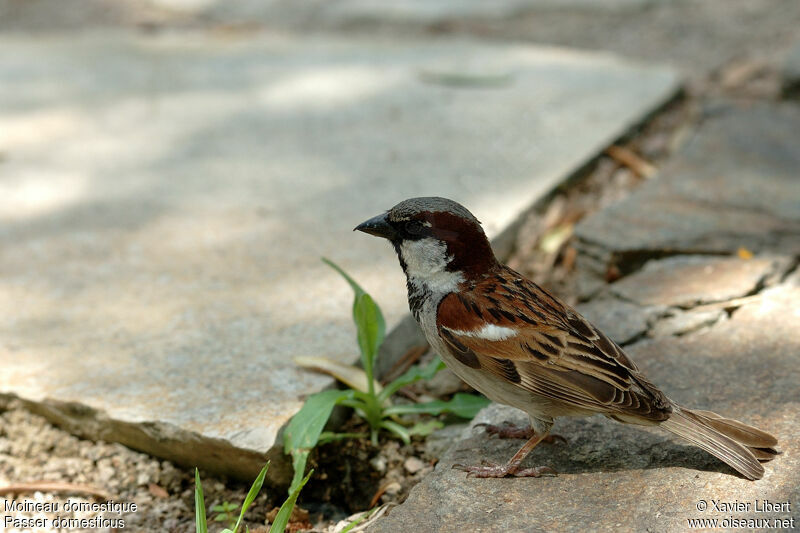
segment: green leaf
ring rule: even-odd
[[[207,524],[203,492],[198,470],[196,467],[195,474],[195,494],[196,516],[196,533],[207,533],[208,529]]]
[[[237,532],[247,510],[257,496],[261,489],[270,464],[269,460],[262,469],[251,487],[242,505],[239,517],[233,529],[233,533]]]
[[[288,523],[297,499],[302,488],[307,482],[314,471],[313,468],[291,492],[287,500],[281,506],[269,530],[269,533],[283,533]]]
[[[289,490],[289,494],[300,483],[306,466],[308,457],[310,454],[311,449],[292,450],[293,478]]]
[[[370,388],[369,393],[373,393],[372,386],[374,359],[385,336],[385,321],[380,309],[370,296],[340,267],[326,258],[321,258],[324,262],[339,273],[351,286],[355,294],[353,306],[353,318],[357,328],[357,337],[361,354],[362,364],[367,375]]]
[[[357,296],[365,292],[356,281],[348,275],[343,269],[329,259],[323,257],[322,261],[335,270],[348,282]]]
[[[298,413],[291,419],[284,435],[284,452],[292,455],[294,468],[294,477],[289,490],[290,494],[301,481],[309,453],[317,445],[320,434],[328,420],[335,405],[344,400],[352,397],[353,390],[327,390],[315,394],[308,397]]]
[[[417,423],[408,430],[409,434],[411,435],[428,436],[436,430],[440,429],[444,427],[444,423],[438,420],[434,419],[430,419]]]
[[[424,367],[417,366],[413,366],[402,375],[397,378],[387,385],[378,397],[381,404],[403,387],[419,380],[429,380],[438,372],[446,366],[437,355],[429,364]]]
[[[364,293],[355,298],[354,311],[354,318],[357,328],[357,338],[362,357],[362,362],[370,385],[373,378],[374,361],[385,336],[385,322],[380,309],[369,294]],[[369,393],[373,393],[372,387]]]
[[[337,441],[348,439],[359,439],[366,438],[368,434],[362,433],[342,433],[326,432],[322,432],[318,440],[318,445],[324,444],[332,442]]]
[[[403,414],[430,414],[435,415],[445,413],[452,413],[460,417],[470,419],[474,417],[479,411],[490,403],[485,397],[462,393],[456,393],[450,401],[436,401],[405,405],[398,405],[387,408],[384,412],[385,416]]]
[[[388,420],[383,420],[380,425],[384,428],[395,434],[402,439],[405,444],[410,444],[410,434],[407,428],[395,422]]]

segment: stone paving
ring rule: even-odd
[[[779,529],[797,529],[797,504],[800,499],[800,430],[796,424],[800,411],[796,384],[800,378],[800,325],[798,264],[800,257],[800,155],[792,131],[800,131],[800,107],[788,104],[767,104],[740,108],[725,106],[706,122],[661,174],[622,202],[583,221],[577,228],[580,267],[588,270],[585,294],[593,297],[579,309],[623,345],[647,376],[675,401],[689,407],[709,409],[753,424],[777,435],[783,454],[766,466],[765,478],[749,482],[709,455],[654,428],[632,427],[604,419],[560,419],[552,431],[566,437],[569,443],[537,447],[525,465],[549,465],[561,473],[558,477],[495,480],[468,478],[452,464],[479,464],[481,460],[503,463],[518,449],[522,441],[490,439],[476,423],[527,422],[521,412],[496,404],[484,409],[441,459],[433,473],[413,489],[407,501],[375,524],[369,531],[386,532],[413,529],[415,524],[426,524],[428,531],[587,531],[601,527],[637,531],[685,530],[693,518],[779,519]],[[718,512],[709,501],[750,502],[747,512]],[[755,508],[756,500],[784,503],[782,510],[760,514]],[[602,281],[610,270],[623,276],[613,284]]]
[[[296,38],[266,34],[245,39],[199,32],[156,36],[98,32],[79,36],[3,37],[0,43],[0,310],[0,394],[20,396],[33,408],[80,435],[119,442],[179,462],[250,478],[267,456],[282,458],[276,435],[307,395],[331,385],[331,379],[295,368],[292,356],[315,354],[353,363],[357,352],[350,320],[350,288],[318,260],[325,255],[338,262],[377,297],[392,327],[407,313],[402,275],[385,243],[352,234],[353,225],[407,197],[436,194],[455,198],[474,209],[492,237],[502,237],[529,206],[675,94],[679,81],[670,70],[633,65],[608,56],[526,46],[481,44],[465,41],[399,43],[386,40],[357,41],[334,37]],[[276,463],[269,473],[278,481],[288,473]]]

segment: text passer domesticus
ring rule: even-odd
[[[394,247],[407,278],[409,306],[427,339],[454,373],[492,400],[521,409],[530,415],[530,438],[506,465],[456,466],[476,477],[535,476],[554,471],[548,467],[521,468],[524,457],[547,436],[555,417],[603,415],[625,423],[660,426],[716,456],[749,479],[760,479],[765,472],[759,461],[771,460],[776,454],[777,439],[766,432],[708,411],[694,411],[678,406],[650,382],[620,348],[573,309],[497,260],[478,221],[466,208],[453,201],[435,196],[405,200],[385,213],[364,222],[354,229],[388,239]]]

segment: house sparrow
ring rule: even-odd
[[[455,374],[492,400],[521,409],[530,416],[529,439],[505,465],[455,466],[476,477],[535,476],[555,472],[548,467],[521,468],[522,459],[540,442],[546,439],[556,417],[602,414],[619,422],[660,426],[716,456],[749,479],[760,479],[765,472],[759,461],[771,460],[776,454],[777,439],[766,432],[708,411],[691,410],[678,406],[643,375],[622,349],[575,311],[531,281],[497,261],[478,220],[462,205],[442,197],[424,197],[405,200],[386,212],[362,223],[354,229],[388,239],[394,247],[407,280],[409,307],[431,345]]]

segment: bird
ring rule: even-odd
[[[428,341],[445,363],[458,377],[491,400],[520,409],[529,415],[530,429],[490,426],[486,429],[501,436],[524,436],[529,439],[506,464],[453,465],[471,476],[481,478],[557,476],[557,472],[546,466],[523,468],[523,460],[540,442],[553,440],[550,430],[556,417],[602,415],[622,423],[661,427],[710,453],[752,481],[764,477],[762,462],[776,457],[778,440],[767,432],[709,411],[688,409],[671,400],[644,375],[623,349],[577,312],[544,289],[497,260],[478,219],[458,202],[440,197],[417,197],[402,201],[389,210],[359,224],[354,230],[387,239],[395,250],[406,277],[409,308]]]

